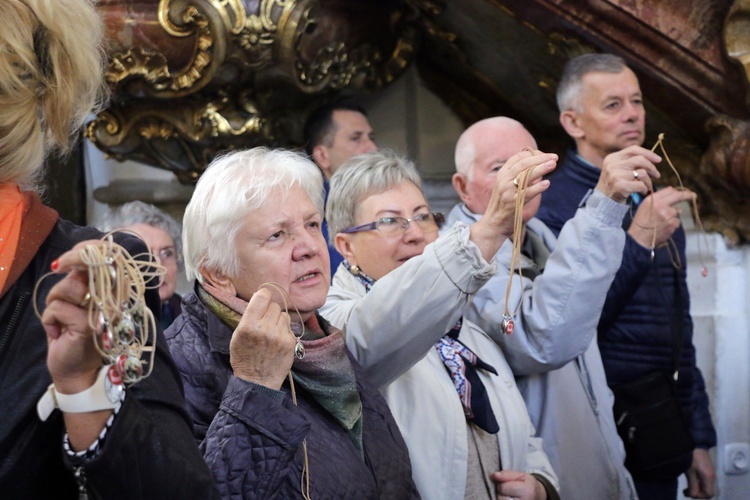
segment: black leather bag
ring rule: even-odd
[[[671,376],[667,373],[657,371],[649,373],[632,381],[612,389],[615,396],[614,413],[618,432],[624,443],[626,452],[626,466],[635,479],[660,479],[675,478],[687,470],[692,462],[694,446],[687,421],[677,398],[675,383]]]

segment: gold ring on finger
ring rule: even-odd
[[[77,307],[85,308],[88,306],[91,300],[91,296],[90,292],[87,292],[79,303]]]

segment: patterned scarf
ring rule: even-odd
[[[497,433],[499,429],[486,389],[478,374],[479,369],[497,375],[497,371],[490,365],[484,362],[472,351],[462,343],[458,339],[463,319],[461,318],[455,326],[435,343],[435,347],[453,382],[462,405],[466,419],[473,422],[479,427],[491,434]],[[376,280],[360,272],[352,273],[349,263],[344,259],[344,266],[365,288],[366,292],[370,291]]]
[[[346,430],[350,439],[360,454],[364,458],[362,442],[362,405],[353,368],[347,353],[343,335],[340,330],[333,328],[323,320],[322,327],[317,316],[313,314],[305,323],[305,334],[302,338],[305,354],[303,359],[294,359],[292,372],[295,383],[306,392]],[[197,294],[206,307],[226,325],[233,330],[237,327],[247,305],[245,301],[235,296],[231,296],[204,282],[196,287]],[[292,324],[291,329],[298,335],[302,329],[302,324]]]
[[[457,339],[462,325],[462,318],[456,325],[444,336],[436,342],[435,347],[452,379],[462,405],[467,420],[472,421],[480,428],[491,434],[497,433],[499,429],[486,389],[478,374],[478,370],[481,369],[496,375],[497,371],[490,365],[484,362],[470,349]]]

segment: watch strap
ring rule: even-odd
[[[68,413],[84,413],[102,410],[114,409],[124,396],[124,386],[120,384],[113,384],[107,377],[111,365],[106,365],[101,368],[93,385],[89,388],[79,393],[66,395],[60,393],[55,390],[54,384],[50,384],[47,390],[37,403],[37,413],[42,421],[46,421],[49,416],[55,408]]]

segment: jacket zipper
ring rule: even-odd
[[[14,333],[23,310],[31,294],[30,292],[26,291],[21,293],[21,295],[15,307],[11,318],[3,335],[0,339],[0,359],[2,359],[4,351]]]

